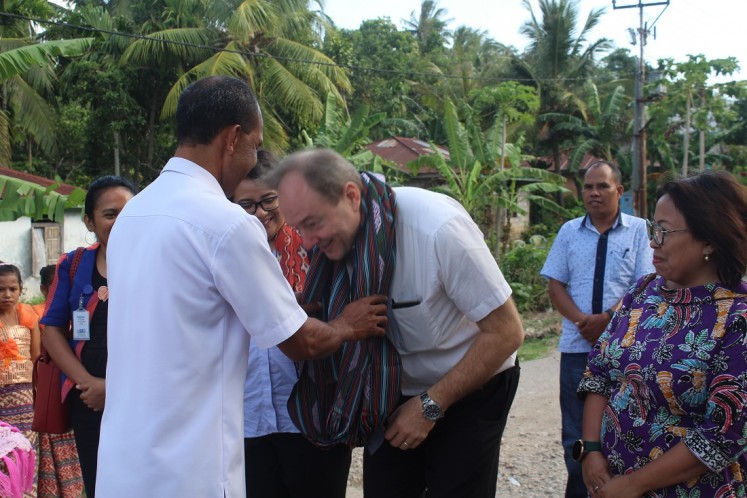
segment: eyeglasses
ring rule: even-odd
[[[255,215],[258,205],[266,212],[269,212],[275,210],[279,207],[278,196],[273,196],[261,200],[257,202],[250,200],[242,200],[237,203],[250,214]]]
[[[649,240],[653,240],[657,245],[663,245],[666,234],[685,231],[690,231],[687,229],[681,229],[667,230],[663,228],[660,224],[656,223],[646,220],[647,229],[648,235]]]

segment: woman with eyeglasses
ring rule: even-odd
[[[298,376],[295,364],[276,347],[265,349],[258,348],[251,342],[244,396],[244,421],[246,488],[248,498],[283,497],[345,497],[351,453],[345,445],[321,450],[308,441],[293,424],[288,413],[287,402]],[[258,150],[256,166],[234,191],[233,200],[261,222],[266,230],[269,243],[287,280],[295,292],[302,292],[309,261],[299,234],[295,229],[287,225],[279,205],[277,192],[262,181],[262,177],[276,165],[276,159],[266,150]],[[261,288],[251,292],[262,292]]]
[[[585,397],[583,439],[577,450],[588,492],[593,497],[734,497],[747,495],[747,318],[747,285],[743,279],[747,269],[747,189],[726,172],[705,172],[694,176],[667,182],[660,187],[654,217],[647,225],[656,273],[643,278],[626,294],[621,306],[589,355],[588,367],[578,393]]]

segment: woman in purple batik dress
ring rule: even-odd
[[[744,188],[729,174],[709,172],[666,183],[660,189],[654,219],[648,223],[656,273],[640,280],[624,298],[621,306],[590,354],[587,370],[578,390],[585,399],[583,439],[577,442],[575,457],[582,462],[584,481],[591,497],[668,497],[679,498],[742,497],[746,495],[747,457],[747,284],[742,280],[747,270],[747,194]]]

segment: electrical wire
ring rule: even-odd
[[[393,75],[462,80],[496,82],[506,82],[511,81],[537,83],[564,81],[585,81],[589,79],[585,77],[536,79],[530,78],[507,78],[466,76],[441,73],[430,73],[414,71],[404,71],[354,65],[277,56],[271,54],[216,47],[174,40],[166,40],[154,38],[150,36],[115,31],[63,22],[31,17],[7,12],[0,12],[0,17],[6,17],[64,28],[73,29],[133,39],[200,49],[217,53],[232,53],[248,57],[259,57],[281,61],[331,67],[336,67],[353,71],[372,72]],[[626,76],[633,78],[632,74]]]

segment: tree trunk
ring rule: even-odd
[[[501,245],[503,225],[503,221],[502,219],[505,214],[505,209],[496,207],[495,217],[496,223],[496,235],[497,233],[496,244],[494,254],[497,258],[501,253]],[[501,151],[499,168],[503,170],[505,163],[505,154],[507,135],[506,127],[508,118],[504,117],[503,122],[503,126],[501,140]]]
[[[690,137],[691,115],[691,98],[688,94],[686,104],[686,116],[685,127],[683,137],[683,154],[682,175],[686,176],[688,172],[689,144]]]
[[[508,251],[508,247],[510,239],[511,221],[511,213],[506,209],[502,209],[505,218],[505,222],[503,227],[502,240],[501,239],[502,247],[502,253],[504,254]]]
[[[116,176],[120,176],[120,156],[121,140],[119,131],[113,131],[114,145],[113,153],[114,155],[114,173]]]
[[[699,130],[699,167],[700,171],[705,171],[705,134],[703,130]]]
[[[504,221],[508,211],[504,208],[498,207],[496,209],[496,218],[495,222],[496,230],[496,240],[495,255],[496,259],[500,257],[502,249],[503,243],[505,222]]]
[[[28,170],[29,172],[33,171],[33,157],[32,140],[30,136],[28,134],[26,144],[27,142],[27,160]]]

